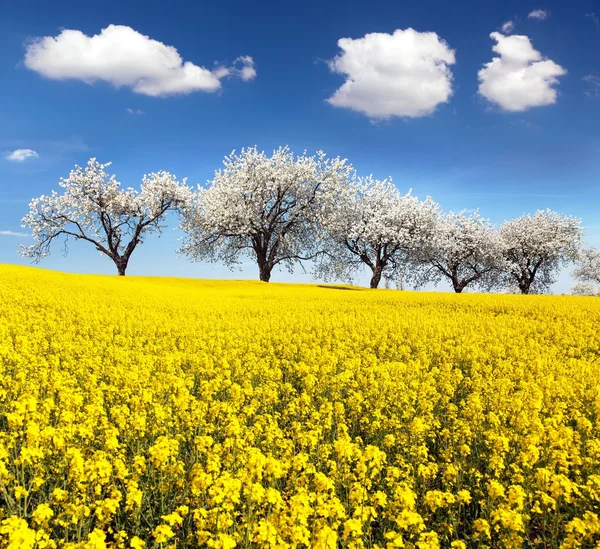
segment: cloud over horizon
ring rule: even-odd
[[[117,88],[128,87],[134,92],[154,97],[193,93],[197,91],[214,92],[222,87],[221,80],[227,77],[236,77],[246,82],[257,77],[253,59],[249,56],[240,56],[229,66],[218,66],[211,70],[183,60],[176,48],[162,43],[138,32],[129,26],[110,25],[97,34],[90,37],[78,30],[65,29],[56,37],[48,36],[37,38],[27,45],[24,63],[27,68],[48,78],[56,80],[75,79],[90,84],[102,80]]]
[[[556,103],[557,91],[553,88],[558,82],[558,77],[565,75],[567,71],[561,66],[549,59],[543,57],[541,53],[533,48],[530,40],[527,36],[519,35],[506,36],[498,32],[494,32],[489,35],[496,43],[491,49],[500,56],[495,57],[478,72],[479,84],[478,92],[489,101],[500,106],[503,110],[515,112],[526,110],[533,107],[549,105]]]
[[[16,162],[22,162],[29,158],[35,158],[39,157],[38,153],[32,149],[28,149],[22,148],[24,149],[17,149],[7,154],[6,157],[8,160]]]
[[[370,33],[359,39],[343,38],[337,41],[342,52],[328,63],[331,71],[345,76],[346,82],[326,101],[336,107],[348,108],[364,114],[374,119],[386,119],[392,117],[420,117],[432,114],[438,105],[448,102],[452,94],[452,73],[449,67],[455,63],[455,51],[434,32],[420,32],[409,28],[395,30],[393,34],[381,33]]]

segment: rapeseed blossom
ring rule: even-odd
[[[174,279],[69,275],[28,268],[2,266],[0,278],[0,548],[30,549],[238,547],[392,548],[593,547],[600,543],[600,303],[596,298],[557,296],[459,295],[339,289],[333,287]]]

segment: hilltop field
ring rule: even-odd
[[[265,547],[366,548],[595,547],[600,538],[600,299],[568,296],[466,295],[369,290],[340,286],[292,285],[259,282],[72,275],[24,267],[0,266],[0,548],[108,548]]]

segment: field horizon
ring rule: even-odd
[[[324,289],[335,289],[381,293],[388,292],[427,295],[455,295],[459,297],[466,295],[513,296],[517,299],[536,297],[588,298],[592,299],[596,296],[580,296],[563,293],[559,294],[547,293],[538,294],[532,293],[526,296],[515,293],[475,291],[467,289],[458,295],[450,289],[439,290],[406,288],[402,290],[382,287],[376,289],[372,289],[366,286],[362,286],[340,282],[301,282],[273,280],[266,282],[251,278],[216,278],[184,276],[142,275],[136,274],[121,276],[117,274],[91,273],[75,273],[34,265],[22,265],[6,263],[0,263],[0,276],[4,273],[12,270],[25,273],[28,271],[60,275],[70,277],[93,278],[97,277],[108,280],[116,279],[120,280],[155,281],[188,283],[192,289],[194,285],[213,285],[222,286],[246,284],[253,285],[257,287],[284,287]]]

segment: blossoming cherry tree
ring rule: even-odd
[[[68,177],[60,180],[61,193],[54,191],[49,195],[43,195],[31,201],[29,213],[23,218],[23,226],[31,229],[35,244],[28,246],[21,245],[20,254],[39,262],[50,253],[51,244],[60,237],[64,237],[64,253],[68,252],[67,243],[69,238],[90,243],[102,254],[106,255],[115,263],[119,276],[125,274],[132,253],[148,234],[164,230],[167,212],[177,211],[190,199],[191,191],[186,185],[186,180],[178,181],[175,176],[165,171],[144,175],[139,192],[131,188],[123,189],[113,174],[109,175],[105,170],[111,163],[102,164],[91,158],[85,167],[75,166]]]

